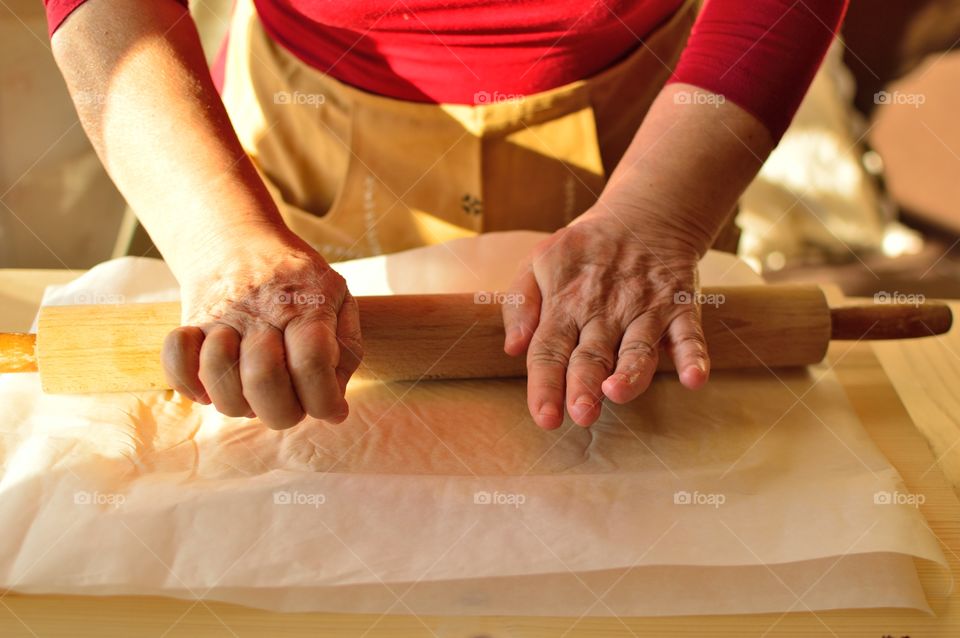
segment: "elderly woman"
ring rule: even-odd
[[[519,266],[513,289],[525,302],[504,307],[506,353],[528,357],[528,410],[542,428],[558,428],[566,413],[583,427],[597,420],[603,400],[628,402],[646,390],[657,365],[658,345],[664,341],[684,386],[696,389],[708,380],[709,360],[695,300],[697,262],[725,225],[737,200],[791,120],[844,14],[845,0],[709,0],[701,11],[695,0],[541,0],[444,2],[439,0],[237,0],[225,44],[210,74],[185,2],[170,0],[46,0],[53,48],[88,135],[115,183],[140,218],[182,286],[184,325],[166,339],[164,365],[173,386],[184,395],[233,416],[255,415],[271,428],[290,427],[308,416],[340,423],[346,416],[345,385],[362,357],[357,304],[328,261],[389,252],[491,230],[532,229],[552,232]]]

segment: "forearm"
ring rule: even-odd
[[[689,85],[670,84],[660,93],[600,197],[600,205],[593,209],[595,214],[614,214],[631,227],[656,226],[676,229],[679,236],[687,237],[697,251],[701,253],[709,247],[738,200],[774,146],[774,142],[766,127],[754,116],[721,97]],[[676,99],[678,95],[692,96],[697,92],[702,98]]]
[[[53,51],[76,105],[81,122],[109,174],[145,226],[176,275],[189,272],[218,241],[255,230],[265,232],[283,232],[284,227],[275,206],[254,167],[240,145],[210,77],[194,24],[182,6],[172,1],[142,2],[138,0],[91,0],[78,8],[53,36]]]

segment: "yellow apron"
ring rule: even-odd
[[[234,9],[226,58],[223,99],[239,138],[261,173],[288,226],[332,262],[392,252],[483,232],[517,229],[555,231],[594,204],[609,175],[628,146],[647,111],[677,62],[696,14],[697,1],[689,0],[625,59],[596,76],[534,95],[514,96],[483,92],[476,105],[423,104],[386,98],[348,86],[306,65],[271,39],[263,29],[251,0],[239,0]]]

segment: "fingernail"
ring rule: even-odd
[[[539,408],[537,422],[540,427],[548,429],[553,429],[557,427],[561,424],[563,419],[561,409],[553,404],[544,404]]]
[[[693,373],[694,371],[699,373],[699,376],[705,376],[707,373],[707,369],[706,362],[702,360],[698,360],[696,363],[687,367],[687,372]]]
[[[686,385],[694,389],[698,388],[706,381],[708,374],[706,365],[704,361],[698,361],[697,363],[689,365],[684,368],[681,380]]]
[[[541,406],[538,413],[540,416],[552,418],[560,416],[558,408],[554,405],[549,403]]]
[[[592,397],[588,395],[582,395],[576,399],[571,409],[574,414],[571,416],[584,417],[590,414],[596,408],[596,400]]]

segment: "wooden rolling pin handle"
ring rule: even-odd
[[[950,330],[952,323],[952,311],[946,304],[935,302],[925,302],[920,304],[885,304],[857,305],[831,308],[831,338],[835,340],[857,340],[866,339],[875,340],[916,338],[944,334]]]
[[[0,372],[8,373],[33,372],[37,371],[37,363],[35,349],[36,338],[34,334],[26,333],[0,333]]]

